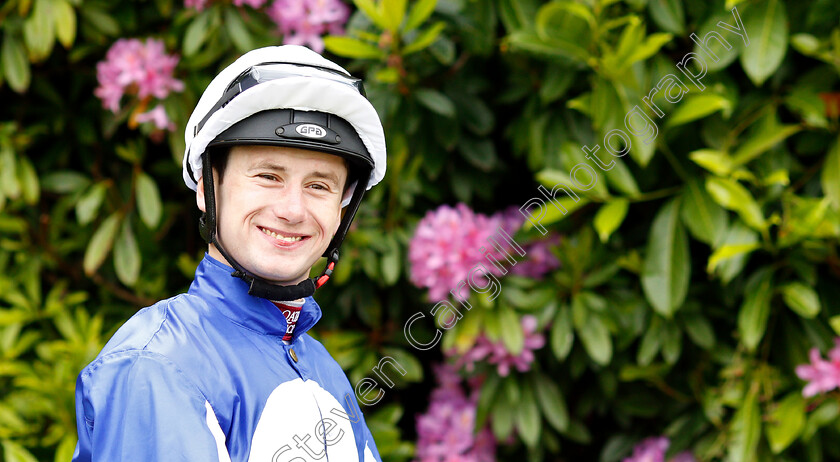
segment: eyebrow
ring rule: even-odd
[[[248,170],[249,172],[257,170],[263,170],[265,169],[283,173],[287,172],[287,169],[281,165],[268,160],[266,160],[258,163],[249,169]],[[309,176],[323,179],[334,182],[336,186],[340,184],[338,177],[334,173],[328,172],[314,171]]]

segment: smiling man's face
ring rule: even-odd
[[[337,229],[341,219],[341,203],[348,172],[345,160],[339,156],[295,148],[268,146],[236,146],[231,149],[221,182],[214,169],[218,240],[233,259],[256,276],[285,285],[295,284],[307,278],[311,267],[325,251]],[[206,211],[203,182],[198,180],[197,203],[200,210]],[[212,243],[208,253],[219,261],[227,262]]]

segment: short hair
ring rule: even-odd
[[[232,147],[230,146],[218,146],[210,148],[209,156],[211,166],[218,174],[218,183],[222,184],[224,175]],[[348,161],[345,157],[338,156],[342,158],[347,169],[347,176],[342,195],[346,193],[352,184],[355,178],[358,178],[357,167],[353,163]]]

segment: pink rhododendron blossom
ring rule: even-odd
[[[163,106],[159,105],[147,112],[136,115],[136,121],[139,123],[152,122],[157,129],[163,130],[174,131],[175,129],[175,125],[168,117]]]
[[[623,462],[665,462],[665,454],[670,445],[670,441],[667,437],[662,436],[658,437],[649,437],[637,444],[634,448],[631,456],[623,459]],[[689,451],[683,451],[667,461],[670,462],[696,462],[695,458]]]
[[[343,34],[343,27],[349,16],[350,10],[346,4],[339,0],[276,0],[268,7],[267,14],[277,25],[279,31],[284,35],[284,43],[307,46],[317,52],[322,52],[324,48],[324,43],[321,36],[327,33],[338,35]]]
[[[184,0],[184,8],[193,8],[199,11],[201,11],[207,7],[208,0]]]
[[[456,367],[465,367],[467,371],[473,371],[476,362],[484,361],[497,365],[497,370],[500,376],[508,376],[512,366],[522,373],[528,371],[535,358],[533,352],[545,346],[545,337],[537,331],[537,319],[531,315],[524,315],[520,321],[524,337],[524,347],[521,353],[514,355],[507,350],[501,340],[494,342],[490,341],[483,332],[477,337],[475,345],[456,360]],[[454,349],[447,352],[447,356],[457,356],[457,351]],[[516,328],[513,326],[507,326],[503,328]]]
[[[106,59],[97,64],[97,76],[99,85],[94,92],[103,102],[103,106],[115,113],[119,110],[121,97],[126,94],[136,94],[141,100],[152,97],[160,99],[166,98],[170,92],[183,90],[183,83],[173,77],[174,69],[178,62],[178,57],[166,54],[163,41],[150,38],[144,43],[138,39],[120,39],[112,45],[106,55]]]
[[[522,261],[516,264],[511,270],[512,273],[534,279],[542,279],[548,273],[560,267],[560,262],[551,251],[550,247],[558,245],[561,236],[554,234],[548,236],[550,237],[523,244],[523,247],[526,253],[526,258]]]
[[[827,392],[840,387],[840,337],[835,339],[835,346],[828,352],[828,361],[824,360],[821,356],[818,348],[812,348],[809,354],[810,364],[799,365],[794,369],[797,375],[800,379],[810,382],[803,388],[803,396],[808,397]]]
[[[446,299],[450,291],[458,287],[459,283],[467,278],[470,271],[479,263],[494,276],[503,276],[502,271],[492,263],[491,257],[504,268],[518,274],[538,278],[559,266],[559,262],[547,249],[558,240],[554,238],[522,244],[523,250],[534,252],[525,254],[525,260],[512,265],[507,261],[505,253],[495,248],[488,240],[492,236],[512,257],[520,256],[496,233],[499,227],[511,236],[522,226],[524,219],[516,208],[511,209],[488,216],[474,212],[464,204],[460,203],[453,207],[444,205],[433,211],[429,211],[418,224],[409,246],[409,259],[411,263],[410,279],[417,287],[429,288],[429,299],[436,302]],[[461,300],[467,297],[469,290],[457,291],[455,298]]]
[[[439,365],[434,368],[439,386],[431,393],[428,411],[417,418],[417,462],[495,462],[495,439],[487,426],[477,434],[472,433],[475,423],[478,394],[478,386],[467,398],[461,384],[461,380],[453,366],[447,365]]]

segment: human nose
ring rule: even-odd
[[[275,216],[291,223],[297,223],[302,222],[305,216],[305,210],[304,197],[302,187],[298,186],[290,186],[283,189],[279,199],[275,203],[274,210]]]

